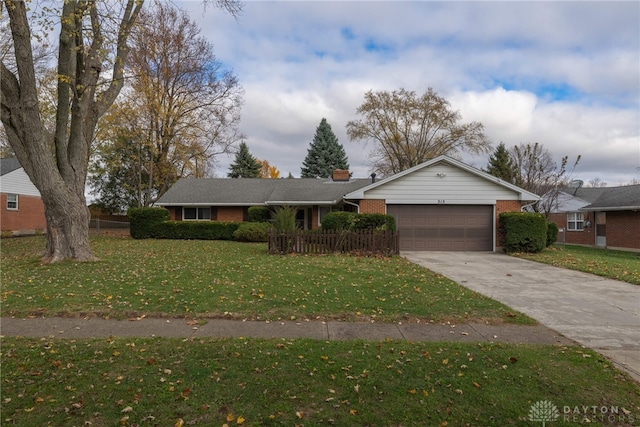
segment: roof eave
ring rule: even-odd
[[[267,204],[263,202],[247,203],[212,203],[202,202],[198,203],[190,202],[191,203],[183,202],[156,202],[155,205],[160,206],[174,206],[172,207],[179,206],[224,206],[226,207],[231,206],[253,206],[264,205]]]
[[[299,206],[320,205],[334,205],[339,203],[338,199],[331,201],[266,201],[264,205],[286,205]]]
[[[640,210],[640,206],[636,205],[637,206],[618,206],[606,207],[602,206],[598,207],[599,206],[591,207],[587,206],[587,207],[580,208],[579,211],[615,211],[636,210]]]

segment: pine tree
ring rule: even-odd
[[[503,142],[501,142],[490,157],[486,171],[486,172],[507,182],[512,183],[516,175],[514,166],[510,155]]]
[[[261,175],[261,164],[255,157],[251,155],[247,146],[243,141],[240,145],[235,157],[234,163],[230,165],[230,172],[228,173],[228,177],[233,178],[259,178]]]
[[[344,148],[339,142],[325,118],[322,119],[317,129],[301,169],[301,178],[314,178],[318,177],[327,178],[332,176],[334,170],[339,169],[349,170],[348,160]]]

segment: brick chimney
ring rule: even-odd
[[[333,173],[332,177],[333,181],[349,181],[350,177],[350,174],[348,170],[337,169],[333,171]]]

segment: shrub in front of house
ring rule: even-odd
[[[298,228],[296,222],[297,208],[293,206],[286,205],[276,207],[272,215],[271,223],[273,228],[279,232],[285,232],[294,231]]]
[[[499,215],[499,225],[502,238],[502,245],[507,253],[516,252],[525,252],[536,253],[541,251],[546,247],[548,222],[543,214],[524,212],[506,212]]]
[[[164,221],[153,226],[153,237],[160,239],[206,240],[233,240],[233,233],[239,228],[239,223],[234,222],[214,221]]]
[[[386,230],[395,231],[396,229],[396,224],[395,219],[392,215],[380,214],[375,214],[359,214],[356,216],[355,229],[361,230],[366,229]]]
[[[559,232],[559,229],[557,224],[553,222],[548,222],[547,226],[547,234],[546,247],[548,247],[552,245],[557,241]]]
[[[353,229],[356,219],[355,219],[358,214],[354,212],[342,211],[334,211],[326,214],[322,220],[321,225],[322,230],[340,230]]]
[[[144,207],[140,208],[132,208],[128,210],[128,214],[130,222],[130,235],[135,239],[141,239],[154,238],[153,230],[156,224],[170,220],[170,214],[168,210],[164,208],[159,208]]]
[[[251,222],[255,222],[262,223],[271,221],[272,212],[268,207],[264,206],[253,206],[248,208],[248,220]]]
[[[268,242],[269,230],[272,228],[271,224],[264,222],[246,222],[240,224],[236,231],[234,231],[233,236],[234,240],[245,242]]]
[[[362,230],[371,229],[396,231],[396,226],[395,219],[393,216],[384,214],[360,214],[352,212],[339,211],[329,213],[323,218],[321,226],[324,230]]]

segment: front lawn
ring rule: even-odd
[[[634,252],[611,250],[598,248],[569,245],[564,246],[554,245],[536,254],[527,254],[521,253],[513,255],[523,258],[564,268],[581,271],[613,279],[624,281],[633,284],[640,285],[640,254]]]
[[[327,256],[276,256],[267,254],[266,245],[219,241],[136,240],[125,237],[92,236],[92,248],[101,261],[86,263],[65,262],[52,265],[40,265],[40,258],[45,242],[43,237],[2,239],[2,299],[3,315],[39,315],[54,316],[95,315],[122,318],[141,315],[156,316],[220,317],[244,319],[334,319],[390,322],[403,321],[472,321],[536,323],[523,314],[513,315],[512,309],[463,287],[448,279],[398,257],[384,258],[333,255]]]
[[[328,426],[539,426],[541,421],[557,421],[546,425],[633,426],[640,420],[640,386],[619,373],[606,359],[592,351],[577,347],[488,344],[381,342],[329,342],[308,340],[204,339],[193,340],[151,339],[76,340],[4,338],[2,342],[2,425],[35,426]]]

